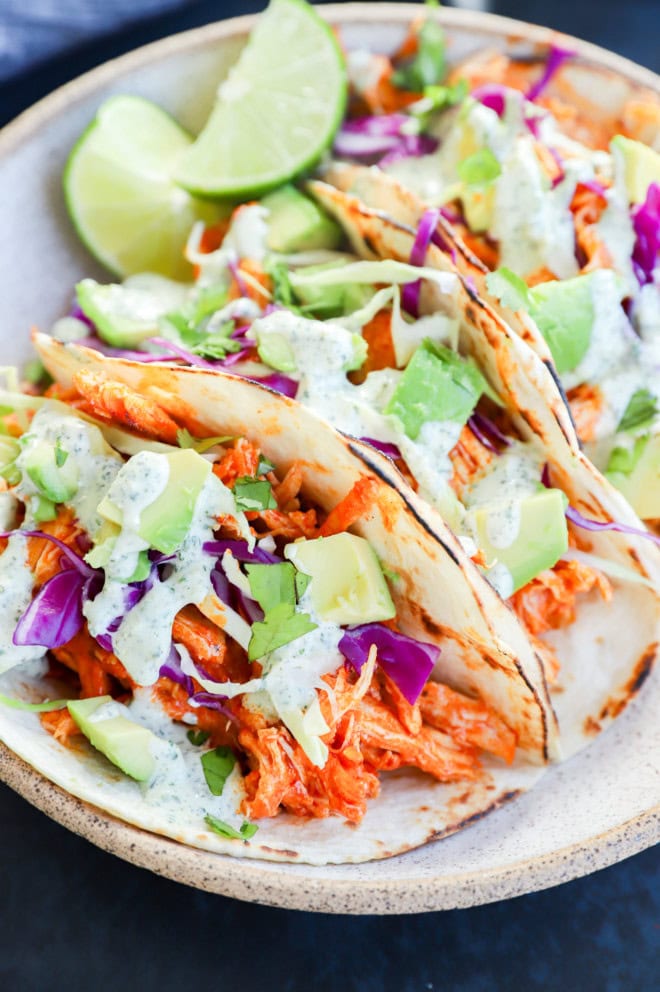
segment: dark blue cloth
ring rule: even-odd
[[[190,890],[116,860],[54,824],[6,788],[0,786],[0,989],[27,992],[92,990],[96,992],[172,992],[188,989],[235,992],[492,992],[496,990],[534,992],[650,992],[660,985],[660,849],[654,849],[599,873],[552,890],[485,907],[413,917],[361,918],[320,916],[252,906]],[[9,81],[0,85],[0,124],[59,85],[107,59],[162,36],[217,19],[261,8],[261,0],[178,0],[179,7],[145,21],[139,19],[152,4],[120,2],[136,19],[87,42],[90,24],[49,34],[49,51],[68,49],[46,59],[37,22],[19,73],[16,51]],[[496,0],[491,9],[580,35],[660,71],[660,5],[657,0],[579,2],[566,0]],[[0,54],[8,36],[9,12],[26,19],[44,0],[0,0]],[[49,0],[53,17],[61,16],[63,0]],[[89,4],[116,13],[111,0]],[[178,3],[160,0],[160,10]]]

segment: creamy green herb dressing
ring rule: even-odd
[[[247,526],[242,514],[237,513],[232,493],[213,475],[209,475],[197,499],[190,529],[170,566],[171,572],[166,579],[156,581],[140,602],[124,616],[119,628],[113,635],[113,651],[122,662],[133,679],[140,685],[150,685],[156,681],[160,668],[167,658],[170,650],[172,626],[177,613],[186,605],[201,602],[211,591],[210,574],[216,560],[202,551],[202,544],[212,539],[216,516],[229,514]],[[83,608],[92,636],[106,632],[111,622],[117,617],[118,583],[106,579],[105,586],[93,602],[86,603]]]
[[[129,718],[150,730],[157,736],[158,742],[152,742],[151,752],[156,764],[154,773],[148,782],[139,784],[146,801],[175,816],[182,810],[190,817],[197,815],[201,820],[207,812],[238,829],[244,819],[237,813],[245,792],[240,770],[237,764],[226,780],[222,796],[212,796],[204,777],[201,756],[205,751],[187,741],[185,728],[173,722],[153,696],[150,688],[138,688],[127,708]]]
[[[165,455],[147,451],[142,451],[128,460],[113,481],[106,496],[122,513],[121,531],[116,538],[105,571],[112,578],[126,583],[136,571],[140,552],[148,549],[149,545],[139,534],[141,513],[159,497],[167,487],[170,472],[168,459]]]
[[[24,470],[25,462],[34,446],[40,441],[46,441],[54,446],[58,445],[76,464],[79,475],[78,490],[68,503],[73,510],[82,527],[92,536],[102,524],[96,509],[123,464],[121,458],[107,445],[99,428],[73,415],[63,414],[58,407],[47,403],[38,410],[22,440],[22,450],[15,462],[24,475],[17,489],[19,496],[26,499],[28,515],[25,521],[29,524],[32,498],[37,492],[37,488]]]
[[[499,244],[499,264],[524,277],[545,266],[561,279],[577,275],[578,269],[575,253],[575,242],[573,218],[569,208],[575,190],[576,180],[570,174],[553,190],[537,158],[531,136],[522,136],[517,138],[511,150],[501,162],[502,174],[495,181],[495,197],[492,223],[489,232]]]
[[[0,674],[26,661],[41,657],[44,653],[44,648],[40,646],[18,646],[13,644],[13,636],[17,623],[31,602],[34,579],[27,561],[27,539],[18,532],[10,537],[6,548],[0,557]]]

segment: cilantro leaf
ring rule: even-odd
[[[179,429],[176,436],[178,446],[183,449],[192,448],[200,454],[204,453],[213,447],[235,440],[235,436],[219,436],[203,439],[198,439],[193,437],[187,429]]]
[[[469,156],[460,163],[457,170],[460,179],[468,186],[485,186],[494,181],[501,173],[501,167],[494,153],[489,148],[483,148]]]
[[[238,352],[243,346],[241,342],[230,337],[234,327],[233,320],[222,325],[219,330],[213,333],[200,335],[195,342],[189,342],[192,353],[204,357],[221,360],[228,354]]]
[[[236,479],[233,492],[237,509],[244,512],[249,511],[272,509],[277,508],[277,503],[273,495],[271,484],[266,480],[261,480],[247,476]]]
[[[242,825],[238,831],[226,823],[210,815],[205,815],[205,822],[212,831],[223,837],[231,839],[237,839],[246,841],[255,835],[258,829],[258,825],[244,821]]]
[[[607,466],[606,473],[619,473],[628,476],[632,474],[643,453],[650,438],[650,435],[646,434],[636,438],[632,448],[620,447],[615,447],[611,452]]]
[[[426,86],[439,83],[444,77],[446,73],[445,44],[445,34],[440,24],[428,17],[419,29],[417,43],[417,51],[414,58],[406,65],[396,70],[392,76],[392,82],[397,88],[415,92],[423,92]],[[437,7],[436,2],[428,6]]]
[[[645,426],[653,420],[658,412],[658,405],[656,397],[647,389],[642,388],[635,391],[628,403],[617,428],[618,431],[630,431]]]
[[[294,607],[296,602],[295,593],[295,569],[293,564],[288,562],[273,564],[247,564],[246,569],[252,597],[259,603],[265,615],[282,604]]]
[[[208,732],[201,730],[195,730],[191,729],[186,734],[187,738],[192,745],[197,746],[203,745],[208,739],[210,735]]]
[[[272,289],[273,303],[281,305],[295,313],[300,313],[295,293],[291,284],[289,272],[287,265],[283,262],[270,260],[266,262],[265,268],[267,273],[270,277],[272,284]]]
[[[300,601],[311,581],[312,576],[300,571],[296,571],[295,576],[295,588],[298,601]]]
[[[511,270],[506,267],[502,267],[488,274],[486,280],[489,292],[499,299],[502,304],[512,310],[529,310],[530,306],[528,287],[524,280]]]
[[[308,615],[304,613],[297,613],[294,606],[287,603],[282,603],[267,612],[263,622],[255,622],[252,626],[252,634],[248,648],[248,656],[251,661],[261,658],[280,647],[293,641],[316,628],[317,624],[313,623]]]
[[[221,796],[227,779],[236,764],[236,758],[230,747],[219,746],[201,755],[201,761],[206,782],[211,793],[215,796]]]
[[[268,459],[264,456],[260,455],[257,471],[257,475],[265,475],[275,470],[275,465]]]
[[[468,82],[465,78],[461,78],[454,85],[429,85],[424,88],[423,97],[408,108],[416,126],[416,133],[424,132],[428,127],[434,115],[463,101],[468,94],[469,90]]]

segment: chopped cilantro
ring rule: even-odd
[[[275,470],[275,465],[268,459],[264,456],[260,455],[257,471],[257,475],[265,475]]]
[[[210,735],[207,731],[190,729],[187,733],[187,738],[190,743],[195,746],[201,746],[207,741]]]
[[[291,604],[283,602],[266,613],[263,622],[255,622],[252,626],[252,634],[248,649],[248,656],[251,661],[261,658],[280,647],[293,641],[316,628],[317,624],[313,623],[308,615],[304,613],[297,613]]]
[[[242,825],[238,831],[226,823],[210,815],[205,815],[205,822],[212,831],[223,837],[231,839],[236,839],[246,841],[255,835],[258,829],[258,825],[244,821]]]
[[[656,397],[647,389],[642,388],[635,391],[628,403],[617,428],[618,431],[631,431],[647,425],[654,419],[658,412],[658,405]]]
[[[485,186],[495,180],[501,173],[501,167],[494,153],[489,148],[484,148],[467,157],[458,165],[458,176],[467,186]]]
[[[211,793],[215,796],[221,796],[227,779],[236,764],[236,757],[230,748],[221,746],[201,754],[201,761],[206,782]]]
[[[298,601],[301,599],[310,583],[312,577],[304,572],[296,571],[295,576],[295,588]]]
[[[296,297],[290,281],[289,271],[285,262],[272,261],[267,261],[265,268],[267,273],[270,277],[272,284],[272,289],[273,303],[281,305],[295,313],[299,313]]]
[[[620,473],[627,476],[631,475],[640,459],[651,436],[646,434],[636,438],[632,448],[620,447],[615,447],[612,451],[607,466],[607,473]]]
[[[266,480],[260,480],[253,477],[241,477],[236,480],[233,491],[237,509],[244,512],[277,508],[277,503],[273,495],[271,484]]]
[[[462,102],[469,92],[469,87],[466,79],[462,78],[452,85],[429,85],[424,88],[423,98],[410,106],[409,111],[415,126],[415,133],[424,132],[428,127],[433,116],[439,112]]]
[[[295,594],[295,569],[293,564],[288,562],[273,564],[247,564],[246,569],[252,597],[258,602],[265,614],[281,604],[285,604],[293,607],[296,601]]]
[[[179,429],[176,436],[178,446],[183,449],[192,448],[200,454],[204,453],[217,445],[223,444],[235,440],[235,436],[219,436],[203,439],[198,439],[193,437],[187,429]]]
[[[427,86],[439,83],[444,78],[446,71],[445,48],[445,37],[443,29],[437,21],[427,18],[419,29],[417,43],[417,51],[413,59],[407,64],[396,70],[392,76],[392,82],[397,88],[414,92],[423,92]],[[437,2],[427,2],[427,6],[434,8],[438,6]]]

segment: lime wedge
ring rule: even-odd
[[[118,95],[105,102],[70,154],[64,174],[64,192],[71,218],[81,239],[96,258],[119,276],[148,271],[179,279],[192,278],[192,269],[183,256],[183,249],[193,224],[199,219],[212,224],[218,217],[218,207],[196,200],[173,182],[172,175],[182,155],[192,144],[192,138],[162,110],[145,99]]]
[[[256,196],[293,178],[316,163],[331,142],[344,113],[347,94],[347,78],[343,55],[331,30],[311,6],[301,0],[271,0],[270,5],[259,19],[237,63],[219,89],[217,101],[210,118],[196,142],[182,157],[176,173],[176,180],[190,192],[208,196],[247,198]]]

